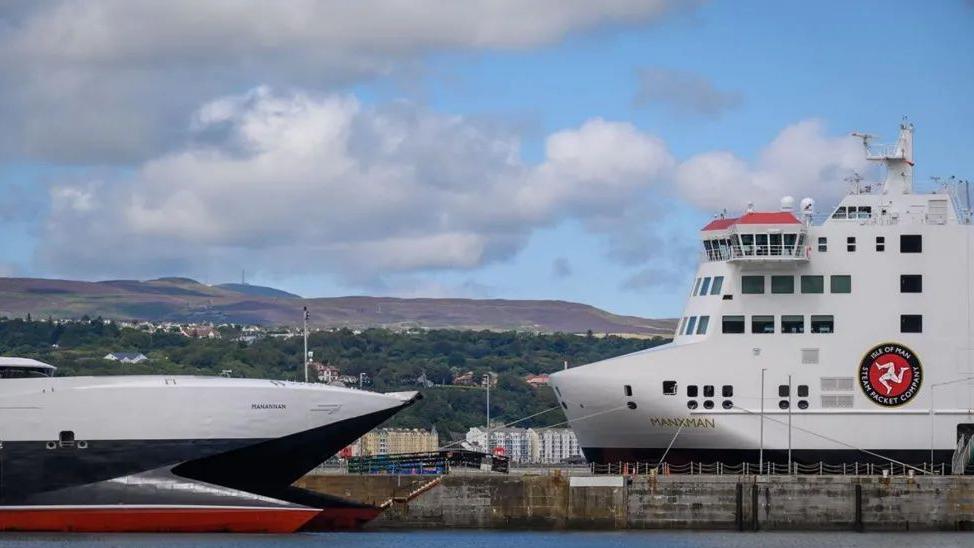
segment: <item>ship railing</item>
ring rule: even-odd
[[[914,465],[895,463],[858,462],[848,463],[790,463],[766,462],[761,465],[754,463],[689,462],[676,464],[665,463],[625,462],[602,464],[590,463],[590,472],[594,475],[825,475],[878,476],[889,477],[893,476],[938,475],[946,475],[951,473],[951,468],[945,463],[921,463]]]
[[[758,245],[754,245],[735,245],[723,246],[701,252],[701,260],[705,262],[745,260],[766,261],[792,261],[797,260],[801,261],[808,260],[811,250],[810,246],[781,245]]]

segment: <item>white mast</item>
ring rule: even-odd
[[[905,121],[900,124],[900,132],[897,141],[894,145],[869,145],[873,135],[861,133],[853,133],[853,135],[862,139],[868,160],[883,162],[887,172],[883,188],[883,194],[911,194],[913,190],[913,171],[914,167],[913,154],[913,135],[914,125]]]

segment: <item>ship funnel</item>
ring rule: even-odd
[[[780,204],[780,210],[784,212],[790,212],[794,211],[795,199],[791,196],[786,196],[781,199]]]

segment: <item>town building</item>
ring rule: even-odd
[[[424,452],[433,452],[439,448],[439,437],[435,427],[430,430],[397,428],[382,428],[376,429],[366,434],[352,445],[346,453],[352,455],[369,456]]]
[[[473,450],[502,454],[515,463],[557,464],[569,460],[583,457],[576,438],[572,430],[567,428],[542,428],[536,429],[514,428],[491,428],[490,433],[491,444],[486,443],[486,427],[471,427],[466,434],[466,441]]]
[[[524,377],[524,381],[528,384],[535,388],[548,385],[549,380],[549,376],[546,374],[540,374],[536,375],[528,375]]]

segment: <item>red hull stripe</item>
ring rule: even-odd
[[[51,508],[0,509],[0,531],[71,532],[224,532],[247,533],[290,533],[297,530],[320,513],[320,509],[308,508],[282,509],[278,508],[188,507],[121,507],[112,508],[55,507]]]

